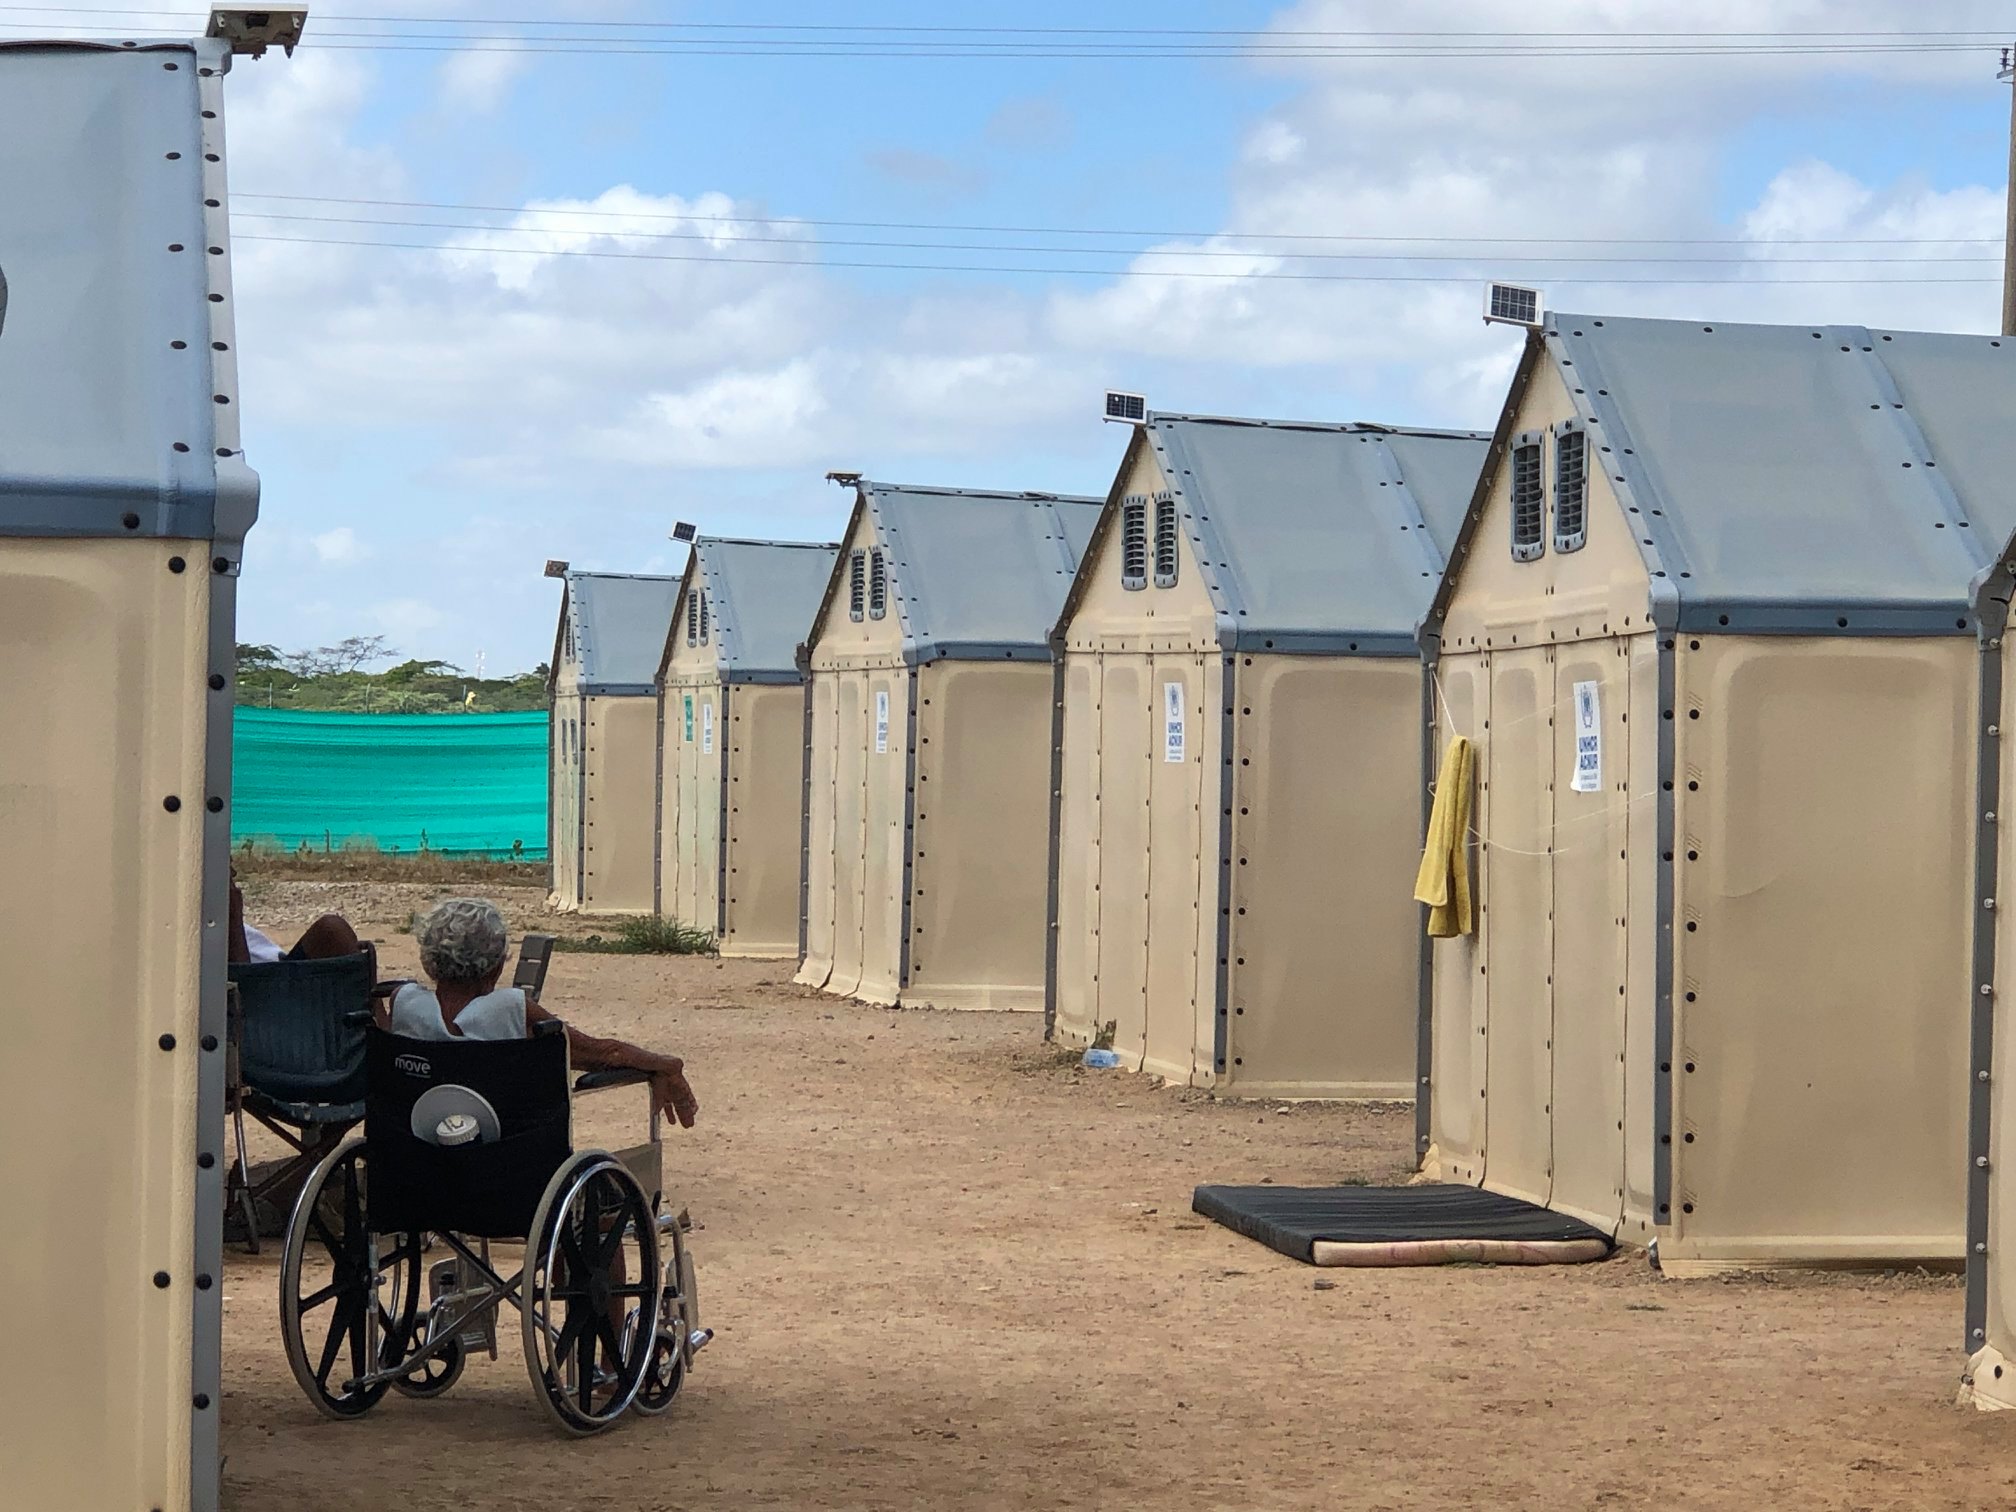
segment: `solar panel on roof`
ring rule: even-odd
[[[1141,395],[1108,390],[1105,396],[1104,418],[1109,421],[1137,424],[1144,423],[1147,414],[1145,397]]]

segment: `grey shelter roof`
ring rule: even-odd
[[[655,678],[667,639],[680,582],[677,577],[571,572],[566,575],[561,614],[563,627],[571,617],[582,692],[601,695],[650,694],[655,691]],[[556,674],[561,659],[556,653],[554,663]]]
[[[2016,344],[1998,337],[1871,330],[1859,327],[1742,325],[1555,314],[1530,340],[1496,440],[1505,443],[1519,397],[1541,362],[1552,362],[1561,374],[1608,470],[1652,579],[1655,622],[1680,629],[1761,633],[1952,634],[1972,630],[1971,585],[2016,526]],[[1473,531],[1489,487],[1481,481],[1465,530]]]
[[[0,42],[0,340],[0,535],[148,535],[224,541],[241,540],[256,514],[257,482],[239,452],[221,122],[221,82],[230,58],[222,41],[111,46],[76,42]]]
[[[854,522],[866,512],[887,552],[892,611],[901,618],[905,659],[919,664],[939,660],[1048,659],[1050,632],[1099,517],[1100,500],[1088,497],[892,485],[863,480],[858,483]],[[814,624],[814,634],[843,592],[849,565],[844,552],[837,558]]]
[[[1488,448],[1482,433],[1397,428],[1369,423],[1325,424],[1151,414],[1138,433],[1114,488],[1117,504],[1138,446],[1153,447],[1219,617],[1221,645],[1288,652],[1416,655],[1415,630],[1436,589]],[[1109,530],[1116,513],[1110,504],[1100,531]]]
[[[838,548],[834,543],[775,542],[701,536],[694,542],[695,564],[707,594],[713,634],[723,679],[730,682],[798,683],[801,679],[795,652],[806,637],[831,575]],[[684,631],[675,618],[666,647],[667,658]]]

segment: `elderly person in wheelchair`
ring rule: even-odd
[[[496,1355],[496,1321],[502,1303],[518,1309],[527,1369],[542,1405],[567,1432],[589,1435],[615,1425],[630,1409],[657,1414],[670,1407],[709,1331],[700,1328],[683,1212],[661,1186],[660,1119],[668,1112],[690,1128],[698,1109],[679,1060],[566,1027],[519,988],[497,989],[508,943],[501,914],[488,902],[462,898],[439,905],[419,927],[422,963],[436,987],[385,983],[366,1049],[366,1129],[327,1155],[304,1186],[289,1226],[281,1270],[281,1325],[294,1376],[317,1407],[335,1419],[361,1416],[392,1390],[423,1399],[447,1391],[477,1349]],[[629,1085],[649,1087],[649,1142],[614,1154],[573,1146],[572,1095]],[[492,1241],[523,1250],[514,1274],[492,1256]],[[570,1082],[569,1050],[586,1073]]]

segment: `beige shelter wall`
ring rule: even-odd
[[[832,685],[833,744],[814,744],[814,790],[830,769],[833,797],[832,888],[824,897],[831,918],[832,961],[822,985],[833,994],[887,1004],[896,1002],[900,990],[902,899],[907,851],[905,831],[908,763],[910,670],[899,662],[814,673],[814,683]],[[886,726],[878,735],[878,706],[886,706]],[[814,849],[813,867],[824,866],[825,858]]]
[[[1724,638],[1683,639],[1678,652],[1678,822],[1675,1042],[1676,1209],[1661,1257],[1680,1265],[1808,1260],[1951,1259],[1963,1253],[1972,824],[1977,652],[1972,639]]]
[[[0,708],[10,711],[0,749],[0,890],[11,1015],[0,1067],[0,1207],[10,1218],[0,1249],[0,1286],[9,1300],[0,1418],[6,1424],[5,1503],[25,1509],[183,1507],[190,1496],[200,943],[207,926],[202,910],[209,572],[170,572],[170,558],[208,562],[206,542],[13,540],[0,543],[0,637],[13,651],[0,660]],[[165,1054],[157,1040],[172,1033],[178,1048]]]
[[[1102,1033],[1111,1026],[1112,1046],[1128,1069],[1141,1070],[1147,1053],[1148,905],[1151,831],[1150,778],[1160,732],[1151,656],[1111,653],[1100,658],[1102,680],[1098,768],[1099,822],[1098,926],[1095,941],[1095,1021]]]
[[[1443,654],[1649,631],[1649,579],[1626,511],[1618,505],[1606,468],[1592,464],[1588,470],[1585,545],[1575,552],[1557,553],[1552,547],[1551,480],[1545,554],[1531,562],[1516,562],[1511,555],[1509,480],[1505,455],[1494,453],[1487,465],[1493,475],[1485,510],[1463,558],[1442,631]],[[1519,403],[1513,430],[1544,430],[1575,417],[1573,399],[1552,362],[1544,362]],[[1543,441],[1543,476],[1552,479],[1552,433]],[[1602,438],[1591,432],[1591,446],[1601,446]]]
[[[835,953],[840,815],[837,804],[839,773],[840,679],[831,675],[812,676],[801,694],[809,703],[806,764],[802,771],[805,809],[803,895],[804,921],[803,957],[794,980],[801,985],[822,988],[831,976]]]
[[[729,773],[727,866],[730,893],[721,947],[723,955],[795,959],[798,946],[799,887],[804,749],[804,689],[798,685],[743,685],[732,687],[728,702]]]
[[[1999,902],[1993,918],[1995,941],[1992,1062],[1990,1068],[1989,1188],[1987,1241],[1985,1341],[1968,1341],[1977,1346],[1971,1368],[1976,1390],[1989,1406],[2016,1407],[2016,1192],[2009,1183],[2016,1170],[2016,1023],[2011,1023],[2010,1004],[2016,1001],[2016,928],[2007,902]],[[1997,893],[2007,898],[2010,878],[2016,878],[2016,826],[2006,819],[2010,793],[2016,792],[2016,742],[2005,733],[1996,743],[1998,767],[1996,842]],[[2008,733],[2016,703],[2016,668],[2010,664],[2016,641],[2004,633],[2001,645],[2001,702],[1995,725]]]
[[[1099,879],[1102,865],[1101,798],[1098,786],[1103,665],[1098,654],[1071,653],[1064,657],[1062,698],[1056,940],[1053,992],[1054,1005],[1053,1038],[1074,1048],[1089,1046],[1096,1036],[1097,983],[1095,977],[1100,916]]]
[[[1430,1151],[1425,1164],[1442,1180],[1479,1185],[1483,1181],[1485,1095],[1487,1078],[1488,990],[1484,945],[1493,922],[1482,892],[1487,876],[1477,837],[1490,833],[1492,794],[1482,766],[1483,741],[1491,720],[1491,659],[1487,653],[1472,653],[1443,657],[1435,670],[1436,760],[1453,735],[1463,735],[1476,744],[1480,760],[1473,792],[1472,832],[1466,844],[1478,913],[1475,933],[1433,941],[1431,974]]]
[[[611,914],[650,914],[654,907],[656,827],[657,706],[649,696],[598,696],[587,698],[584,725],[585,774],[584,792],[585,836],[583,912]]]
[[[550,815],[552,900],[556,907],[571,910],[579,905],[582,881],[581,824],[583,748],[583,701],[575,692],[556,695],[549,716]]]
[[[1227,1091],[1266,1097],[1412,1097],[1416,1078],[1420,910],[1411,897],[1421,844],[1423,668],[1410,658],[1260,656],[1239,658],[1234,684],[1235,742],[1229,1043]],[[1213,1041],[1200,1032],[1198,1054],[1208,1061]]]
[[[911,974],[902,994],[904,1002],[941,1008],[1035,1011],[1042,1010],[1048,885],[1048,837],[1052,669],[1046,662],[939,661],[918,670],[917,781],[911,901]]]
[[[721,791],[719,729],[724,691],[710,666],[688,672],[672,671],[664,689],[664,717],[661,742],[668,764],[659,851],[669,863],[660,873],[659,906],[661,913],[695,927],[714,931],[718,922],[721,849],[719,844]]]
[[[1217,994],[1216,916],[1203,917],[1219,896],[1213,874],[1218,854],[1220,721],[1212,717],[1223,705],[1215,690],[1222,687],[1221,659],[1214,646],[1210,654],[1162,651],[1149,658],[1152,747],[1147,773],[1149,846],[1146,858],[1148,941],[1144,1001],[1145,1027],[1142,1069],[1177,1083],[1213,1085]],[[1181,760],[1172,745],[1166,718],[1173,698],[1184,708]]]
[[[1473,859],[1479,912],[1477,937],[1435,942],[1432,988],[1431,1157],[1437,1174],[1553,1206],[1609,1231],[1619,1230],[1628,1209],[1649,1216],[1651,1170],[1648,1150],[1652,1121],[1658,799],[1657,637],[1637,634],[1444,657],[1436,671],[1437,751],[1456,733],[1470,738],[1477,750]],[[1576,710],[1584,687],[1593,693],[1602,764],[1587,791],[1576,787]]]

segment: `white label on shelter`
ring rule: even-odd
[[[712,754],[714,746],[714,710],[711,702],[703,702],[701,708],[702,754]]]
[[[1165,682],[1164,687],[1164,760],[1168,763],[1184,763],[1186,759],[1185,692],[1181,682]]]
[[[683,700],[683,718],[684,724],[683,739],[690,744],[694,738],[694,700],[692,694],[686,694]]]
[[[875,695],[875,750],[877,754],[886,754],[888,750],[889,726],[889,692],[885,689],[879,689]]]
[[[1601,790],[1602,778],[1600,684],[1594,681],[1574,683],[1576,757],[1571,789],[1578,792],[1595,792]]]

